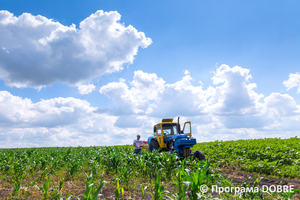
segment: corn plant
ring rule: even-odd
[[[114,155],[113,153],[109,159],[108,163],[108,167],[110,170],[111,171],[117,172],[118,169],[121,163],[121,156],[119,152],[116,156],[115,152]]]
[[[16,178],[18,179],[12,179],[12,181],[14,184],[13,192],[12,195],[14,196],[15,195],[19,192],[20,188],[21,181],[20,178]]]
[[[180,169],[176,175],[177,179],[177,182],[175,186],[175,191],[178,187],[178,192],[177,194],[173,194],[173,197],[177,200],[186,200],[186,194],[187,190],[189,187],[190,183],[186,181],[183,181],[183,173],[185,173],[181,170]]]
[[[62,198],[61,190],[62,190],[64,183],[64,179],[62,179],[59,183],[59,185],[57,189],[57,191],[56,189],[54,196],[55,194],[54,199],[59,200]]]
[[[188,194],[189,198],[192,199],[198,199],[202,194],[200,190],[200,186],[205,183],[204,180],[206,178],[206,174],[209,169],[210,162],[208,161],[207,165],[203,170],[200,168],[195,172],[188,170],[190,169],[185,169],[185,172],[184,177],[189,183],[189,188],[191,192],[191,194]]]
[[[49,184],[50,179],[49,176],[48,178],[44,184],[43,183],[43,187],[40,187],[36,186],[43,194],[45,200],[46,200],[48,196],[48,193],[51,189],[52,191],[52,187],[50,190],[49,188],[50,182]]]
[[[146,192],[145,192],[147,188],[147,186],[143,187],[142,183],[140,181],[140,188],[142,196],[142,200],[146,200],[145,199]]]
[[[171,196],[170,195],[169,191],[165,190],[164,187],[165,189],[165,184],[161,185],[161,171],[159,171],[157,176],[156,178],[154,192],[154,196],[152,193],[148,192],[151,196],[152,198],[152,200],[161,200],[166,199],[163,197],[167,196]]]
[[[129,167],[131,166],[123,166],[123,167],[119,169],[120,174],[122,178],[121,180],[124,182],[125,186],[125,190],[128,190],[129,186],[128,188],[129,181],[134,174],[131,168]]]
[[[115,195],[115,200],[121,200],[121,196],[122,198],[122,200],[124,200],[124,189],[120,187],[119,180],[120,179],[115,180],[117,181],[117,186],[115,190],[114,189]]]
[[[85,191],[83,195],[81,196],[85,199],[83,200],[97,200],[101,195],[100,193],[102,188],[105,186],[106,182],[106,181],[101,180],[100,183],[100,184],[96,190],[96,187],[94,186],[92,174],[91,172],[90,175],[88,175],[86,174],[87,177]]]
[[[163,164],[164,168],[164,171],[166,175],[167,180],[171,180],[172,174],[173,171],[177,168],[178,164],[178,162],[175,154],[163,153],[162,155],[164,166]]]

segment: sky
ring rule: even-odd
[[[0,148],[42,147],[55,146],[95,146],[132,144],[137,134],[141,134],[141,139],[145,140],[152,134],[153,126],[164,118],[180,118],[182,126],[185,121],[191,121],[193,137],[199,142],[277,137],[286,138],[300,136],[300,1],[253,0],[249,1],[227,0],[206,1],[202,0],[178,1],[99,0],[71,1],[50,0],[46,1],[28,0],[1,0],[0,7]]]

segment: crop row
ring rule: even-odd
[[[228,155],[234,156],[235,152],[234,148],[230,149],[230,145],[218,141],[214,143],[202,143],[200,149],[204,151],[209,159],[201,162],[193,159],[179,159],[173,154],[144,151],[141,156],[134,154],[133,150],[130,146],[114,147],[68,147],[36,148],[12,149],[0,149],[0,194],[3,194],[3,198],[12,199],[41,198],[48,199],[69,199],[73,198],[90,199],[96,199],[101,196],[100,194],[106,191],[112,191],[114,195],[106,198],[113,199],[131,198],[136,199],[195,199],[212,198],[212,193],[204,193],[200,191],[201,185],[206,184],[209,188],[213,185],[217,185],[221,187],[231,187],[233,184],[220,173],[216,171],[217,165],[223,166],[223,160],[216,157],[222,153],[222,148],[231,151]],[[294,195],[297,191],[287,194],[277,194],[263,193],[261,191],[252,193],[242,193],[236,194],[230,193],[219,196],[219,198],[251,199],[256,198],[267,199],[271,199],[275,197],[287,197],[287,199]],[[226,162],[229,163],[230,156],[228,156]],[[209,150],[214,150],[215,146],[216,154]],[[249,185],[246,180],[244,185]],[[239,146],[241,151],[243,146]],[[294,151],[290,151],[292,155]]]

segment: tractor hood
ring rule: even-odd
[[[196,144],[196,139],[192,138],[187,135],[181,134],[177,135],[174,135],[167,138],[168,141],[173,141],[174,143],[175,148],[178,149],[189,148],[194,147],[192,146]]]
[[[173,135],[167,138],[174,140],[175,138],[175,140],[178,139],[184,139],[185,140],[191,138],[187,135],[183,134],[179,134],[177,135]]]

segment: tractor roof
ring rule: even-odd
[[[162,119],[162,122],[173,122],[173,119]]]

